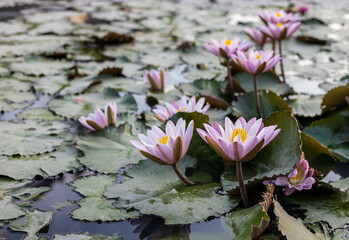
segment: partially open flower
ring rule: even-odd
[[[308,7],[306,6],[299,6],[298,10],[300,14],[304,15],[308,10]]]
[[[296,165],[290,173],[286,176],[277,177],[276,179],[272,180],[267,180],[263,182],[266,185],[270,183],[272,183],[278,186],[284,186],[285,188],[285,195],[288,195],[287,196],[291,194],[296,190],[300,191],[303,190],[307,190],[311,189],[313,184],[315,183],[315,179],[312,177],[315,169],[309,168],[309,164],[307,160],[305,160],[304,153],[302,153],[300,162]]]
[[[270,9],[268,10],[264,10],[259,13],[259,16],[263,22],[267,25],[269,23],[283,23],[299,21],[298,17],[294,14],[292,13],[288,13],[283,10],[274,9]]]
[[[214,54],[220,57],[226,58],[230,58],[232,54],[235,54],[237,50],[238,51],[246,51],[252,44],[248,42],[241,42],[236,38],[235,37],[232,41],[231,39],[224,38],[224,40],[220,42],[216,40],[213,39],[211,40],[213,44],[212,45],[207,43],[204,44],[205,49]]]
[[[273,56],[273,51],[268,50],[264,51],[259,51],[249,50],[248,53],[240,51],[236,52],[238,53],[232,57],[233,61],[245,71],[253,75],[258,75],[263,72],[267,71],[277,64],[280,60],[281,59],[279,55]]]
[[[245,28],[244,30],[247,35],[256,43],[260,46],[262,47],[265,44],[271,41],[271,39],[261,32],[259,29],[255,28]]]
[[[102,130],[107,126],[111,124],[115,124],[116,123],[117,113],[117,105],[114,101],[114,103],[107,103],[105,106],[104,114],[99,108],[95,108],[94,113],[90,113],[87,117],[80,117],[78,120],[81,124],[93,131],[98,131]]]
[[[149,83],[151,89],[157,91],[162,91],[164,88],[165,75],[165,71],[164,70],[160,70],[159,74],[156,70],[153,69],[149,71],[145,71],[144,75],[144,79]]]
[[[147,135],[139,134],[138,136],[141,141],[141,143],[137,141],[131,140],[130,143],[141,152],[142,155],[155,162],[162,165],[174,165],[183,158],[187,151],[192,138],[193,132],[193,121],[191,121],[186,130],[186,121],[180,118],[175,126],[172,121],[167,121],[165,132],[156,126],[153,126],[151,130],[148,130]]]
[[[238,161],[246,162],[252,160],[262,148],[263,148],[279,134],[280,129],[275,130],[277,126],[276,125],[265,127],[261,119],[254,118],[247,122],[241,116],[234,124],[227,116],[225,119],[225,129],[216,122],[212,122],[212,126],[205,124],[204,125],[207,132],[201,129],[197,129],[198,134],[202,137],[202,139],[206,142],[225,160]]]
[[[196,112],[206,114],[210,106],[208,103],[204,106],[205,100],[205,98],[201,98],[196,103],[196,99],[194,96],[187,102],[186,97],[182,97],[180,101],[179,102],[175,101],[171,104],[166,102],[165,105],[166,107],[158,105],[153,111],[155,113],[155,117],[162,122],[165,122],[175,114],[175,113],[180,112],[189,112],[187,113]]]
[[[289,37],[300,27],[301,23],[302,22],[296,21],[298,22],[292,22],[284,23],[278,22],[280,23],[268,23],[268,26],[262,26],[258,29],[271,38],[277,40],[281,40]]]

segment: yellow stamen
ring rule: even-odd
[[[189,110],[185,107],[182,109],[185,111]],[[180,112],[182,110],[179,108],[178,107],[177,112]]]
[[[276,12],[276,16],[279,17],[282,15],[278,12]]]
[[[275,24],[280,28],[283,26],[283,25],[284,24],[280,23]]]
[[[260,57],[260,54],[256,54],[256,59],[260,59],[261,55]]]
[[[231,44],[232,40],[225,40],[225,42],[224,43],[229,46]]]
[[[300,169],[297,168],[297,175],[295,177],[291,178],[290,178],[289,182],[290,180],[290,183],[294,185],[298,183],[301,177],[301,173]]]
[[[235,128],[233,131],[232,137],[231,138],[231,142],[233,142],[236,136],[237,137],[239,134],[243,143],[245,141],[247,137],[246,136],[246,130],[244,129],[239,128]]]
[[[166,145],[168,138],[169,137],[165,135],[164,137],[158,139],[159,141],[159,143],[161,143],[165,145]]]

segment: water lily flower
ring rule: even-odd
[[[267,9],[269,10],[264,10],[259,13],[259,16],[263,22],[267,25],[269,23],[283,23],[299,21],[298,17],[294,14],[292,13],[288,13],[283,10],[273,9]]]
[[[249,50],[249,53],[238,51],[237,54],[233,57],[233,61],[245,71],[253,75],[254,81],[254,92],[256,104],[256,108],[258,117],[262,117],[261,113],[260,104],[258,96],[257,83],[257,75],[269,70],[277,64],[282,58],[278,55],[274,56],[273,51],[268,50],[264,51],[260,50],[260,51]]]
[[[277,186],[284,186],[285,188],[285,195],[289,196],[290,195],[296,190],[300,191],[303,190],[307,190],[311,189],[313,184],[315,183],[315,179],[312,177],[314,172],[314,169],[310,168],[307,160],[305,160],[304,153],[304,151],[301,156],[301,160],[300,161],[293,169],[288,175],[284,176],[278,177],[274,180],[267,180],[263,182],[266,185],[272,183],[276,185]]]
[[[158,105],[155,107],[157,108],[152,111],[155,113],[155,117],[159,120],[164,123],[176,113],[179,112],[187,112],[189,113],[194,112],[198,112],[204,114],[207,112],[210,106],[208,103],[204,106],[205,100],[205,98],[200,98],[196,103],[196,99],[193,95],[187,103],[186,97],[183,96],[180,100],[179,102],[175,101],[171,104],[166,102],[165,105],[166,107]]]
[[[263,46],[267,43],[271,41],[271,39],[260,31],[259,29],[255,28],[245,28],[244,30],[247,35],[256,43],[261,47],[263,48]]]
[[[160,70],[160,72],[155,71],[157,70],[152,69],[150,72],[146,70],[143,77],[149,84],[151,89],[157,91],[162,91],[164,90],[165,72],[164,70]]]
[[[180,117],[176,125],[171,121],[166,122],[165,132],[156,126],[154,126],[147,132],[147,136],[140,134],[138,136],[142,143],[132,140],[130,142],[135,148],[139,150],[142,155],[155,162],[162,165],[169,165],[173,167],[180,179],[189,185],[195,185],[191,182],[182,175],[180,173],[176,165],[183,158],[187,151],[190,144],[192,138],[194,125],[192,120],[186,129],[186,122]]]
[[[76,97],[75,101],[76,99],[76,102],[80,102],[84,99],[81,97]]]
[[[239,38],[234,38],[233,40],[225,38],[224,39],[224,40],[220,42],[216,40],[213,39],[211,40],[213,44],[211,45],[207,43],[204,44],[205,49],[219,57],[221,57],[225,58],[226,65],[228,78],[228,89],[230,90],[230,94],[233,98],[234,96],[234,91],[233,80],[231,75],[230,64],[230,58],[238,51],[246,51],[252,44],[253,43],[245,42],[241,42],[237,39]]]
[[[82,125],[93,131],[100,131],[104,129],[107,126],[111,124],[115,124],[116,123],[117,115],[117,105],[114,101],[114,103],[107,103],[105,106],[104,114],[99,108],[95,108],[94,113],[90,113],[87,117],[80,117],[78,120]]]
[[[225,119],[225,129],[216,122],[212,122],[212,126],[204,123],[205,130],[197,129],[198,133],[204,141],[210,145],[223,159],[233,161],[236,163],[236,168],[240,191],[245,207],[249,207],[249,202],[247,192],[243,181],[242,168],[242,162],[251,161],[256,155],[262,149],[276,137],[280,131],[280,129],[275,130],[277,126],[276,125],[265,127],[261,119],[254,118],[247,122],[244,118],[241,117],[233,124],[231,120],[227,117]]]
[[[305,15],[308,10],[308,7],[306,6],[299,6],[298,10],[300,14],[304,15],[304,13]]]
[[[282,22],[274,23],[269,22],[267,26],[262,26],[258,29],[271,38],[279,41],[285,38],[287,38],[289,37],[300,27],[301,23],[302,22],[297,21],[296,22],[280,23]]]

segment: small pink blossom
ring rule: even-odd
[[[277,136],[280,131],[280,129],[275,130],[277,126],[276,125],[265,127],[261,119],[254,118],[247,122],[244,118],[240,117],[234,124],[227,116],[225,119],[225,128],[224,128],[216,122],[212,122],[212,126],[204,123],[205,130],[197,129],[198,133],[204,141],[210,145],[223,159],[233,161],[241,161],[243,162],[252,160],[257,154],[261,150]]]
[[[315,169],[309,168],[309,164],[307,160],[305,160],[304,153],[302,153],[300,162],[296,165],[290,173],[286,176],[277,177],[276,179],[272,180],[267,180],[263,182],[266,185],[270,183],[272,183],[278,186],[284,186],[285,188],[285,195],[289,196],[290,195],[296,190],[300,191],[303,190],[307,190],[311,189],[313,184],[315,183],[315,179],[312,177]]]
[[[163,123],[174,115],[175,113],[180,112],[189,112],[187,113],[196,112],[206,114],[210,106],[208,103],[204,106],[205,100],[205,98],[200,98],[196,103],[196,98],[193,96],[188,102],[186,99],[186,97],[182,97],[179,102],[175,101],[171,104],[167,102],[165,103],[165,107],[163,106],[157,105],[155,110],[154,108],[153,112],[155,113],[155,117]]]
[[[232,57],[233,61],[246,72],[247,72],[253,75],[257,75],[259,74],[267,71],[273,67],[279,62],[281,58],[280,55],[273,56],[273,51],[268,50],[264,51],[260,50],[260,51],[249,50],[247,53],[245,52],[238,51],[237,54]]]
[[[81,97],[76,97],[75,101],[76,99],[76,102],[80,102],[84,99]]]
[[[160,72],[157,72],[157,71],[153,69],[149,71],[145,71],[143,78],[144,76],[144,78],[148,83],[151,89],[157,91],[163,91],[164,89],[165,76],[165,72],[164,70],[160,70]]]
[[[269,37],[276,40],[281,40],[289,37],[300,27],[301,23],[301,22],[297,21],[299,22],[278,23],[268,23],[268,25],[259,27],[259,30],[265,34]]]
[[[299,6],[298,10],[300,14],[304,15],[304,14],[308,12],[309,8],[308,7],[304,5],[305,6]]]
[[[219,57],[228,58],[230,57],[238,51],[246,51],[252,44],[253,43],[245,42],[241,42],[236,38],[233,39],[233,40],[225,38],[221,41],[218,41],[214,39],[211,40],[213,44],[204,43],[206,44],[204,45],[205,49]]]
[[[142,143],[132,140],[130,142],[133,146],[139,150],[142,155],[155,162],[162,165],[175,165],[183,158],[187,151],[189,147],[192,138],[194,125],[192,120],[186,129],[186,122],[180,117],[176,125],[171,121],[166,122],[165,132],[156,126],[153,126],[151,130],[148,130],[147,135],[139,134],[138,136]]]
[[[104,114],[99,108],[95,108],[94,113],[90,113],[87,117],[80,117],[78,120],[82,125],[93,131],[100,131],[104,129],[107,126],[111,124],[115,124],[116,123],[117,115],[117,105],[114,101],[114,103],[107,103],[105,106]]]
[[[299,21],[299,19],[296,15],[292,13],[288,13],[283,10],[274,9],[270,9],[268,10],[264,10],[259,13],[259,16],[266,25],[269,23],[275,23],[273,24],[280,23],[285,23]]]

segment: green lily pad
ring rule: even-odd
[[[17,114],[17,117],[21,119],[33,119],[51,121],[62,121],[63,119],[62,117],[54,115],[54,114],[47,109],[43,108],[33,108],[35,109],[31,109],[20,112],[22,113]]]
[[[60,235],[58,234],[54,235],[53,239],[56,240],[120,240],[124,239],[124,238],[115,233],[111,236],[93,235],[88,235],[88,233],[70,233],[72,234]]]
[[[349,161],[349,119],[342,118],[338,117],[332,117],[315,121],[308,127],[303,132],[314,138],[318,141],[323,145],[328,148],[337,159],[342,162],[345,162]]]
[[[7,192],[7,191],[21,187],[29,183],[31,182],[27,180],[17,181],[11,178],[3,176],[0,176],[0,191]],[[1,193],[0,195],[1,197]]]
[[[172,103],[174,101],[178,101],[181,97],[183,94],[183,93],[176,89],[174,89],[172,90],[163,92],[147,91],[146,94],[148,106],[149,105],[148,101],[152,100],[153,102],[155,98],[155,104],[165,105],[164,104],[164,102]]]
[[[340,191],[334,191],[326,194],[322,193],[306,193],[298,194],[294,196],[285,198],[287,202],[295,203],[300,205],[300,208],[307,210],[306,214],[305,222],[312,223],[320,220],[328,222],[332,228],[337,228],[344,227],[345,224],[349,223],[349,191],[342,192]]]
[[[130,95],[126,95],[121,97],[114,91],[109,89],[103,93],[95,93],[83,94],[76,96],[66,96],[62,99],[55,99],[49,102],[49,108],[58,115],[63,116],[69,118],[78,118],[82,116],[87,116],[88,114],[93,112],[95,107],[98,107],[104,109],[105,104],[109,102],[116,102],[118,107],[118,112],[124,112],[128,111],[137,110],[137,106],[134,98]],[[77,97],[81,97],[82,101],[77,103],[76,99]]]
[[[43,193],[51,190],[51,188],[49,187],[40,187],[36,188],[24,188],[16,189],[6,194],[7,195],[20,199],[22,201],[26,201],[33,200],[37,198]]]
[[[138,118],[134,113],[126,112],[124,113],[119,113],[117,117],[116,125],[119,126],[127,123],[127,124],[131,126],[131,131],[133,135],[138,135],[136,134],[142,133],[144,134],[148,128],[143,120]]]
[[[212,80],[203,79],[200,79],[196,80],[191,83],[182,83],[177,86],[175,86],[187,95],[191,96],[206,95],[210,95],[223,98],[224,96],[220,90],[222,84],[223,83],[218,81]]]
[[[123,167],[129,164],[135,164],[144,159],[137,149],[133,148],[129,142],[131,140],[137,140],[139,139],[131,134],[131,126],[125,124],[118,127],[112,126],[107,127],[103,131],[93,132],[85,136],[80,136],[77,140],[77,148],[85,154],[79,157],[80,162],[93,170],[105,173],[116,173]]]
[[[293,111],[284,100],[273,92],[264,90],[258,91],[259,101],[260,99],[261,113],[263,118],[267,117],[274,112],[282,110]],[[247,119],[250,119],[257,116],[255,99],[254,92],[248,92],[239,98],[238,101],[233,104],[233,112],[232,112],[234,116],[238,117],[242,116]]]
[[[0,140],[0,154],[11,156],[12,155],[20,155],[24,156],[29,155],[33,155],[52,151],[65,142],[72,140],[72,135],[65,132],[69,126],[67,124],[60,122],[52,122],[36,120],[26,120],[22,122],[0,121],[0,133],[2,137]]]
[[[138,210],[143,214],[151,214],[163,217],[166,224],[184,224],[196,222],[204,220],[211,216],[217,217],[228,212],[238,204],[240,198],[230,198],[226,195],[220,195],[214,192],[220,187],[218,183],[212,183],[194,186],[187,186],[178,178],[173,170],[170,166],[159,165],[151,161],[142,161],[137,165],[126,171],[126,175],[132,177],[119,184],[107,187],[105,194],[106,198],[118,198],[115,204],[119,207],[123,207],[129,209],[134,208]],[[195,160],[191,158],[186,157],[178,163],[179,170],[184,174],[186,167],[191,167],[195,164]]]
[[[27,75],[39,76],[58,75],[59,75],[66,71],[70,68],[74,66],[74,62],[52,61],[45,61],[45,59],[41,60],[43,61],[36,61],[16,62],[12,63],[9,67],[11,71],[23,73]]]
[[[10,196],[6,196],[1,199],[0,200],[0,220],[5,220],[18,218],[19,217],[25,215],[25,212],[22,211],[20,207],[13,203],[11,201],[12,198]]]
[[[55,151],[48,153],[38,155],[30,156],[16,156],[10,157],[4,156],[0,156],[0,176],[7,176],[14,179],[18,180],[25,179],[32,179],[37,175],[45,177],[58,175],[60,173],[69,171],[78,168],[80,165],[76,159],[76,151],[74,147],[60,147]]]
[[[98,221],[96,220],[105,221],[116,221],[125,220],[131,218],[135,218],[139,216],[139,213],[136,211],[128,211],[124,209],[117,208],[113,205],[114,201],[105,199],[103,196],[106,186],[112,185],[116,178],[116,175],[99,175],[80,179],[76,181],[71,185],[75,187],[75,191],[76,191],[85,196],[86,197],[78,201],[80,207],[72,212],[72,217],[79,220]]]
[[[347,104],[345,100],[345,97],[349,97],[349,84],[346,85],[337,87],[327,92],[327,93],[324,97],[322,102],[323,112],[327,112],[327,111],[342,107],[342,106],[346,106]]]
[[[301,95],[297,95],[298,96],[294,97],[291,96],[289,101],[287,102],[290,107],[292,108],[294,113],[299,116],[306,117],[314,117],[320,115],[321,115],[322,111],[321,108],[321,104],[323,96],[320,95],[316,96]]]
[[[342,191],[346,191],[349,190],[349,177],[345,177],[347,178],[344,178],[334,182],[329,182],[329,184],[335,188],[336,188]]]
[[[48,76],[44,76],[40,78],[37,78],[33,85],[34,89],[38,92],[44,93],[52,95],[56,94],[67,86],[69,86],[69,83],[66,76],[64,75],[56,75],[50,76],[52,75]]]
[[[290,112],[281,111],[274,113],[264,120],[264,126],[277,125],[277,128],[281,129],[280,133],[251,161],[242,163],[242,166],[245,185],[267,178],[272,178],[279,175],[283,175],[291,171],[295,164],[299,162],[301,154],[300,145],[301,147],[301,140],[298,125],[296,119],[292,116]],[[239,186],[236,173],[236,168],[232,167],[230,170],[226,170],[222,175],[221,182],[224,190],[229,190],[237,188]]]
[[[293,92],[292,88],[286,84],[281,84],[279,79],[278,76],[271,72],[266,72],[257,76],[257,82],[258,90],[269,90],[274,92],[279,95],[285,95]],[[232,76],[246,92],[249,92],[254,91],[254,83],[253,76],[250,74],[243,72],[244,73],[239,73]]]
[[[37,239],[36,234],[38,231],[44,227],[49,224],[52,218],[53,212],[51,211],[42,212],[42,211],[35,210],[31,212],[29,210],[26,215],[19,218],[10,222],[9,227],[14,231],[18,231],[25,232],[28,234],[26,238],[29,239]]]

